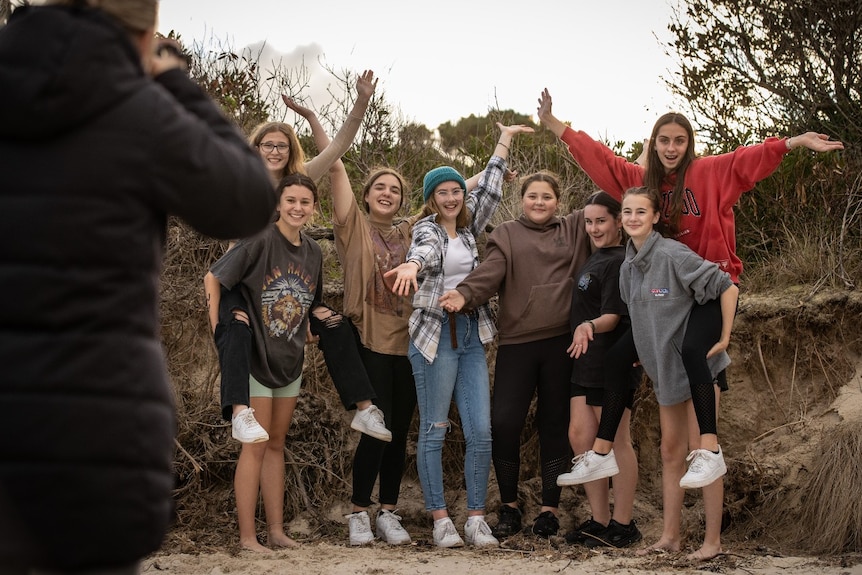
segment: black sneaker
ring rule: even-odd
[[[585,541],[585,545],[590,548],[605,546],[617,548],[627,547],[641,540],[642,536],[633,519],[629,525],[621,524],[612,519],[606,529],[597,534],[595,538],[591,538]]]
[[[492,529],[492,534],[497,538],[506,538],[521,532],[522,528],[522,512],[517,508],[512,507],[508,505],[501,505],[498,515],[498,522]]]
[[[607,527],[596,521],[592,517],[585,521],[574,530],[567,533],[565,537],[566,541],[571,544],[577,544],[584,545],[586,540],[591,539],[596,535],[607,529]]]
[[[550,511],[546,511],[541,513],[534,521],[532,528],[532,533],[540,537],[547,538],[557,535],[559,528],[559,519]]]

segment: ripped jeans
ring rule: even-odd
[[[453,396],[459,413],[466,446],[464,473],[467,492],[467,510],[483,510],[485,506],[491,462],[490,386],[485,351],[479,339],[477,318],[457,313],[456,317],[457,349],[452,349],[448,316],[443,320],[437,357],[429,364],[411,341],[409,348],[409,358],[413,369],[420,420],[417,447],[417,466],[427,511],[446,509],[442,460],[443,443],[450,428],[449,411]]]

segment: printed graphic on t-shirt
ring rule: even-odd
[[[368,282],[366,293],[366,301],[378,313],[391,316],[404,317],[406,308],[404,298],[393,293],[391,281],[387,283],[382,274],[396,267],[405,261],[407,249],[403,242],[398,234],[392,234],[394,241],[390,242],[376,229],[372,229],[370,234],[374,255],[374,272]]]
[[[265,278],[261,296],[261,307],[263,318],[263,322],[269,337],[282,337],[293,338],[298,332],[302,325],[302,321],[311,305],[316,286],[311,276],[304,270],[290,264],[283,274],[278,265]]]
[[[591,273],[585,273],[581,275],[578,281],[578,289],[583,292],[588,291],[591,283]]]
[[[650,291],[651,295],[655,298],[664,298],[670,294],[669,288],[651,288]]]

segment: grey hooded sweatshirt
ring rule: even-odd
[[[689,383],[682,360],[681,349],[689,315],[694,303],[700,304],[717,298],[732,285],[730,276],[715,264],[702,258],[681,242],[663,237],[654,230],[639,251],[630,240],[626,248],[626,258],[620,269],[620,290],[622,299],[628,305],[634,340],[640,361],[653,383],[658,403],[667,406],[681,403],[691,397]],[[730,364],[730,358],[725,351],[708,360],[712,375],[716,375]]]

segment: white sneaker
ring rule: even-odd
[[[357,546],[369,544],[374,540],[374,535],[372,532],[369,517],[367,511],[362,511],[346,515],[344,517],[348,519],[349,529],[349,542],[351,546]]]
[[[392,438],[391,432],[386,428],[383,413],[377,406],[373,405],[364,410],[357,409],[354,417],[350,425],[353,429],[385,442],[391,442]]]
[[[433,539],[435,546],[444,548],[462,547],[464,542],[459,535],[454,525],[449,517],[435,521],[433,531]]]
[[[566,486],[577,485],[613,476],[619,474],[619,469],[615,457],[613,449],[606,455],[600,455],[591,450],[577,456],[572,460],[573,466],[571,472],[562,474],[558,476],[556,482],[558,486]]]
[[[687,471],[681,479],[679,483],[680,487],[687,489],[701,488],[711,484],[721,477],[726,474],[726,466],[720,446],[717,454],[705,449],[698,449],[691,452],[688,456],[686,460],[689,464]]]
[[[258,423],[253,414],[255,409],[247,407],[232,417],[232,437],[237,440],[243,443],[255,443],[269,441],[269,436],[266,430]]]
[[[471,517],[466,523],[464,528],[465,538],[468,545],[472,545],[476,547],[499,546],[499,541],[493,535],[491,529],[484,518]]]
[[[411,537],[401,524],[401,517],[389,510],[380,510],[376,519],[376,531],[378,536],[387,543],[391,545],[411,544]]]

